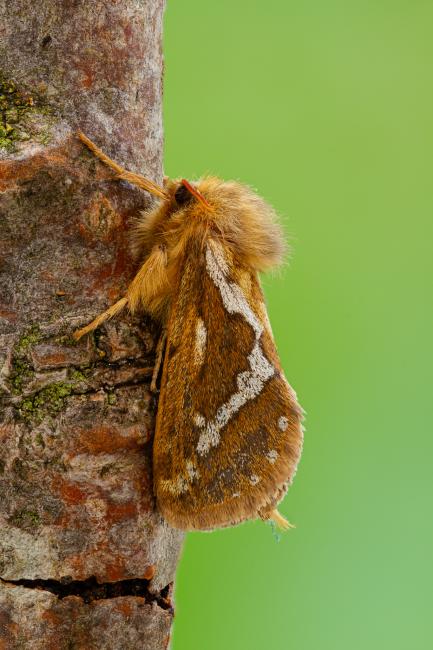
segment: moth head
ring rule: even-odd
[[[140,257],[147,255],[155,245],[162,245],[174,253],[182,250],[182,243],[191,236],[198,235],[198,240],[204,241],[202,234],[220,237],[238,259],[247,266],[259,271],[267,270],[281,262],[285,251],[284,237],[274,210],[267,202],[246,185],[233,181],[224,181],[215,177],[205,177],[196,181],[165,179],[164,186],[158,196],[163,192],[164,196],[157,206],[142,216],[134,233],[133,242],[133,249]]]
[[[185,206],[191,205],[195,199],[205,211],[214,212],[214,209],[199,190],[186,179],[182,179],[178,185],[174,193],[174,198],[175,206],[181,208]]]
[[[163,187],[158,188],[159,192],[150,192],[158,198],[163,198],[154,207],[143,213],[138,221],[131,240],[133,251],[139,257],[146,256],[156,244],[171,249],[183,238],[187,231],[191,232],[204,221],[214,212],[214,208],[199,190],[197,184],[184,179],[170,179],[165,177]]]
[[[143,177],[143,189],[145,189],[150,193],[158,198],[163,199],[165,205],[160,206],[166,217],[170,217],[173,213],[186,208],[190,208],[194,205],[208,212],[214,212],[214,209],[205,197],[199,190],[196,184],[192,184],[187,179],[171,180],[166,177],[164,181],[164,187],[158,186]]]

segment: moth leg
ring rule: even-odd
[[[74,332],[73,338],[78,341],[82,336],[92,331],[108,319],[117,315],[127,304],[132,315],[141,307],[146,306],[161,293],[167,290],[168,283],[165,269],[167,262],[167,257],[165,248],[159,246],[155,246],[148,258],[142,265],[130,284],[126,292],[126,295],[93,320],[90,324]]]
[[[156,358],[151,381],[150,390],[153,394],[157,392],[157,380],[162,362],[164,349],[166,341],[166,333],[167,332],[163,331],[159,339],[156,349]]]
[[[83,143],[93,152],[95,156],[99,159],[117,174],[118,178],[126,181],[159,197],[164,199],[168,198],[168,194],[164,190],[152,181],[139,174],[126,170],[110,158],[94,143],[86,136],[82,133],[78,131],[78,136]]]
[[[72,335],[74,339],[78,341],[82,336],[94,330],[102,324],[102,323],[116,315],[127,305],[128,301],[128,297],[123,297],[118,301],[97,317],[90,323],[86,326],[76,331]]]

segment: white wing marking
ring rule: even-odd
[[[206,266],[208,274],[220,292],[224,307],[230,314],[237,313],[244,317],[255,333],[255,340],[252,350],[248,356],[249,370],[239,373],[236,380],[238,389],[229,399],[228,401],[218,408],[216,415],[212,421],[206,422],[202,416],[196,419],[196,423],[200,422],[201,432],[197,446],[197,450],[200,455],[204,455],[213,447],[218,446],[220,439],[220,431],[239,410],[247,403],[259,395],[263,389],[266,382],[274,375],[275,369],[263,354],[260,344],[260,338],[263,332],[263,327],[251,308],[240,287],[227,279],[228,268],[222,247],[217,243],[212,241],[208,245],[206,251]]]

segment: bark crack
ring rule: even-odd
[[[48,591],[61,600],[69,596],[76,596],[80,598],[87,604],[93,601],[132,596],[144,598],[147,603],[154,603],[162,609],[172,612],[173,608],[171,597],[172,582],[158,592],[154,593],[149,588],[150,580],[136,578],[113,582],[99,583],[94,575],[84,580],[79,581],[66,578],[60,580],[48,579],[30,579],[8,580],[0,578],[0,583],[4,585],[19,586],[29,589]]]

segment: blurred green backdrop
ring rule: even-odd
[[[189,533],[177,578],[174,650],[289,650],[430,650],[433,646],[432,497],[433,493],[432,300],[433,2],[425,0],[366,0],[362,1],[222,0],[168,0],[165,24],[165,170],[168,175],[193,178],[207,172],[248,182],[277,207],[292,238],[293,260],[282,273],[265,281],[270,316],[286,373],[307,413],[304,453],[295,482],[280,510],[298,527],[276,542],[268,525],[258,522],[209,534]]]

